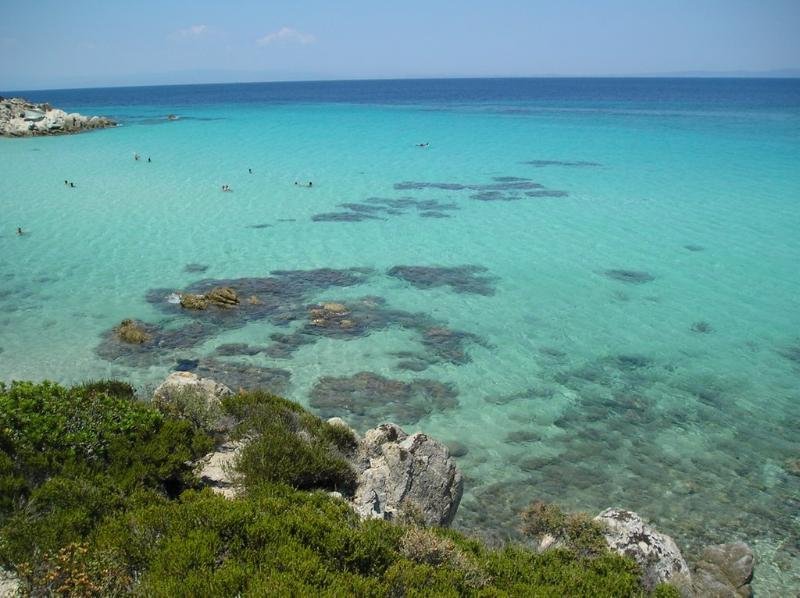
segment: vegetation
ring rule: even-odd
[[[289,401],[262,392],[242,393],[223,400],[222,412],[239,422],[233,436],[251,440],[238,465],[247,486],[246,496],[232,501],[199,487],[188,463],[210,449],[211,438],[190,420],[163,414],[147,403],[136,401],[128,384],[100,382],[67,389],[52,383],[0,385],[0,566],[17,572],[26,593],[37,595],[94,596],[144,595],[149,596],[321,595],[326,596],[641,596],[639,572],[634,562],[594,546],[592,529],[543,507],[525,524],[550,533],[557,524],[567,530],[561,537],[581,542],[540,553],[516,545],[494,550],[451,530],[377,521],[360,521],[348,504],[319,489],[351,490],[355,478],[344,457],[355,448],[355,439],[348,428],[327,424]],[[668,589],[658,588],[657,596],[671,596]]]

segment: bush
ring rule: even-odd
[[[356,441],[352,432],[344,427],[332,425],[307,412],[300,406],[284,399],[262,392],[250,392],[224,398],[223,408],[229,415],[242,422],[237,428],[237,437],[252,437],[242,451],[236,468],[244,477],[246,487],[252,488],[266,482],[287,484],[297,489],[329,489],[351,494],[355,486],[355,473],[343,455],[355,447]]]
[[[539,539],[546,535],[552,536],[556,544],[576,552],[582,556],[592,556],[601,554],[607,550],[607,546],[604,536],[604,528],[603,524],[594,520],[588,515],[584,513],[577,513],[565,514],[560,508],[553,504],[540,501],[535,501],[524,510],[522,514],[523,525],[521,530],[524,534],[534,538]]]

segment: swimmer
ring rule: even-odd
[[[17,227],[17,234],[18,236],[22,236],[24,233],[21,227]]]
[[[249,174],[253,174],[252,168],[248,168],[248,170]]]
[[[66,179],[64,182],[65,186],[68,186],[69,184],[69,183]]]
[[[135,161],[138,161],[140,158],[139,154],[135,152],[134,152],[133,156]]]
[[[423,143],[419,143],[415,145],[418,147],[425,148],[429,146],[430,144],[430,142],[427,142]]]
[[[148,164],[149,163],[151,163],[151,159],[149,156],[147,159]]]
[[[74,182],[70,182],[69,184],[70,188],[75,188],[75,186]]]

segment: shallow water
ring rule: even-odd
[[[796,81],[530,81],[331,83],[74,91],[28,94],[71,110],[115,116],[123,127],[78,136],[0,141],[0,379],[54,379],[66,383],[114,375],[150,388],[176,367],[222,376],[233,384],[260,381],[309,406],[338,413],[363,429],[386,417],[468,447],[459,461],[468,481],[456,525],[495,538],[516,527],[516,511],[535,498],[594,512],[613,505],[634,509],[673,536],[690,556],[703,544],[746,539],[759,555],[755,589],[764,594],[786,595],[800,590],[800,437],[797,425],[800,408],[800,84]],[[166,301],[171,291],[206,289],[223,280],[241,291],[243,302],[238,312],[184,312]],[[124,317],[151,324],[163,345],[125,353],[103,341]],[[344,303],[349,317],[310,313],[323,300]],[[317,270],[309,275],[274,273]]]

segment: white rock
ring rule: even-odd
[[[427,525],[448,525],[455,516],[463,491],[463,482],[461,474],[445,445],[421,433],[408,435],[398,426],[388,423],[367,432],[358,449],[356,468],[358,474],[356,491],[352,501],[353,507],[362,518],[394,519],[403,514],[412,514],[421,517]]]
[[[235,498],[242,493],[241,483],[235,470],[235,464],[246,441],[229,441],[218,446],[216,450],[206,455],[197,462],[195,471],[202,482],[211,488],[215,492],[227,498]]]
[[[222,417],[221,408],[221,402],[223,398],[234,394],[232,390],[223,384],[207,378],[202,378],[191,372],[173,372],[155,389],[153,397],[154,405],[169,412],[171,405],[176,405],[180,398],[190,395],[195,395],[199,401],[204,402],[206,412],[214,416],[215,420],[208,431],[223,432],[229,429],[233,423],[226,418]]]
[[[674,540],[670,537],[660,533],[645,523],[637,513],[621,509],[606,509],[594,519],[605,524],[607,528],[605,538],[610,549],[622,555],[632,557],[643,569],[643,582],[646,589],[651,590],[661,582],[673,582],[679,585],[686,585],[690,577],[688,566]]]

